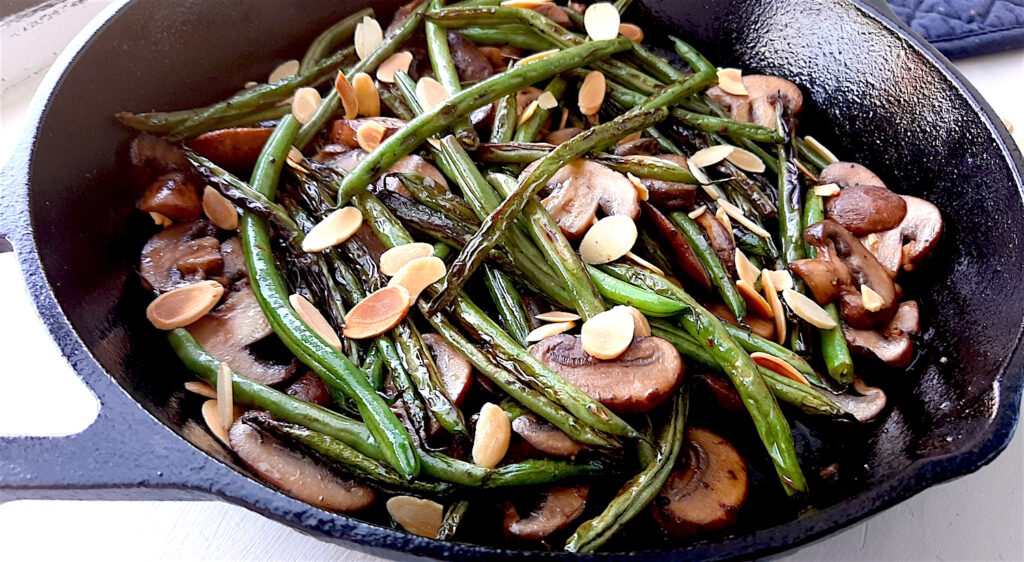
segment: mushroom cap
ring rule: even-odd
[[[712,290],[710,278],[702,264],[685,238],[676,226],[668,218],[649,202],[645,202],[643,206],[645,215],[663,239],[667,242],[676,263],[686,277],[694,281],[698,287],[707,292]]]
[[[192,167],[181,147],[163,138],[148,134],[141,134],[132,140],[129,151],[129,158],[132,165],[133,175],[138,183],[142,185],[147,184],[155,178],[172,171],[191,171]]]
[[[879,388],[867,386],[859,377],[854,377],[853,389],[860,394],[854,394],[849,392],[841,394],[828,394],[828,398],[845,411],[852,415],[859,422],[867,422],[877,417],[884,409],[887,403],[887,397],[883,390]]]
[[[709,212],[703,212],[694,220],[704,229],[709,244],[721,262],[732,278],[736,278],[735,262],[734,258],[735,254],[735,243],[732,235],[722,222]]]
[[[197,153],[225,168],[232,170],[250,170],[254,166],[259,155],[274,129],[269,127],[240,127],[211,131],[200,135],[188,141],[187,145]]]
[[[657,139],[649,137],[644,137],[631,140],[621,144],[616,145],[613,153],[617,156],[634,156],[638,155],[645,156],[653,156],[658,152],[659,146]]]
[[[825,184],[834,183],[845,189],[846,188],[855,185],[868,185],[886,188],[885,184],[877,175],[861,164],[849,162],[835,162],[825,167],[819,175],[819,184]]]
[[[573,486],[554,486],[547,491],[541,503],[527,518],[519,519],[517,512],[507,528],[509,533],[520,538],[534,540],[541,539],[565,527],[581,515],[584,509],[589,491],[589,485],[582,484]]]
[[[905,199],[883,187],[859,184],[855,184],[842,189],[837,195],[827,198],[824,207],[826,217],[840,224],[855,236],[861,237],[873,232],[889,230],[899,225],[907,213],[907,205]]]
[[[156,234],[144,245],[140,260],[140,274],[145,284],[154,291],[162,293],[215,275],[223,270],[224,262],[220,251],[221,243],[215,238],[216,228],[205,220],[173,225]]]
[[[732,119],[744,122],[752,122],[771,129],[776,129],[776,111],[771,99],[779,93],[791,116],[798,114],[802,108],[803,98],[800,88],[792,82],[780,77],[764,75],[750,75],[742,77],[742,82],[748,93],[747,97],[727,93],[718,86],[709,89],[707,93],[711,98],[729,110]]]
[[[310,371],[299,377],[289,385],[285,391],[287,395],[297,398],[306,402],[322,406],[327,406],[331,404],[333,399],[330,390],[318,375]]]
[[[936,245],[943,229],[942,217],[938,208],[929,202],[919,198],[908,196],[900,196],[906,203],[907,211],[905,217],[895,228],[878,234],[874,242],[864,239],[865,244],[892,277],[896,276],[900,268],[910,271],[924,261]]]
[[[661,180],[641,178],[641,183],[649,190],[648,201],[655,206],[668,210],[690,209],[695,204],[697,185]],[[687,170],[687,160],[685,156],[672,154],[659,154],[657,158],[675,163]]]
[[[572,240],[579,240],[595,221],[598,207],[606,215],[624,215],[636,220],[640,214],[640,201],[636,189],[626,176],[592,160],[577,159],[559,169],[546,184],[551,193],[541,201],[544,207],[553,217],[564,234]],[[519,177],[521,181],[536,169],[537,161],[526,168]]]
[[[494,72],[489,60],[475,44],[458,33],[450,30],[447,35],[447,41],[452,58],[461,82],[466,83],[478,82],[492,76]]]
[[[669,398],[682,382],[684,374],[684,364],[676,348],[664,339],[653,337],[635,338],[626,350],[614,360],[599,360],[584,352],[581,337],[565,334],[545,338],[530,348],[530,353],[558,374],[593,398],[617,413],[642,413],[649,412]]]
[[[551,456],[563,458],[573,458],[583,450],[583,446],[570,438],[564,433],[551,424],[530,413],[525,413],[512,421],[512,430],[525,440],[531,446],[541,452]]]
[[[443,174],[431,163],[418,155],[413,154],[404,156],[389,168],[376,183],[377,186],[395,192],[412,199],[412,195],[399,179],[391,175],[408,173],[421,175],[434,181],[445,189],[450,189]],[[368,154],[360,148],[349,149],[341,145],[329,145],[322,150],[314,157],[315,161],[320,162],[333,168],[348,172],[355,168]]]
[[[234,236],[221,243],[220,248],[220,252],[224,263],[222,273],[223,283],[227,286],[248,276],[244,253],[241,244],[240,237]]]
[[[910,365],[914,357],[914,348],[911,336],[920,332],[919,311],[916,301],[906,301],[901,303],[891,321],[882,330],[870,330],[856,329],[843,325],[844,336],[853,350],[859,353],[870,353],[888,365],[898,368],[904,368]]]
[[[158,177],[148,185],[139,201],[138,206],[141,211],[159,213],[175,221],[191,221],[199,219],[202,215],[202,208],[199,193],[199,186],[190,173],[181,171],[172,171]]]
[[[422,339],[428,348],[432,357],[442,376],[442,383],[448,395],[456,406],[461,406],[464,402],[472,383],[473,377],[473,371],[472,364],[455,347],[451,345],[440,335],[433,333],[422,334]]]

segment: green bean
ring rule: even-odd
[[[783,106],[780,100],[777,104],[777,121],[779,128],[783,131],[787,141],[777,146],[777,152],[780,170],[778,177],[778,218],[781,246],[781,256],[784,263],[788,264],[805,257],[803,241],[802,218],[802,196],[798,170],[795,164],[792,148],[788,142],[789,136],[788,127],[783,116]]]
[[[551,42],[537,34],[528,26],[519,24],[501,25],[492,25],[461,27],[458,32],[465,38],[477,45],[493,45],[510,46],[524,50],[537,52],[551,49]]]
[[[461,500],[451,505],[445,512],[443,517],[441,526],[438,532],[437,540],[449,540],[454,536],[469,506],[468,500]]]
[[[770,154],[759,145],[750,139],[737,135],[733,134],[729,136],[735,143],[758,156],[773,173],[778,174],[779,168],[779,163],[777,158]],[[716,102],[705,95],[700,101],[707,106],[709,111],[720,117],[725,118],[729,118],[729,113]]]
[[[491,469],[486,468],[436,453],[426,453],[421,456],[425,473],[432,476],[438,474],[446,476],[451,482],[465,486],[489,489],[547,484],[566,479],[590,477],[608,473],[609,465],[599,461],[575,462],[548,460],[528,460]]]
[[[616,0],[614,4],[615,7],[620,14],[623,14],[628,8],[631,4],[633,0]]]
[[[463,199],[451,193],[448,189],[429,178],[416,174],[394,174],[418,202],[437,211],[458,219],[466,223],[475,225],[480,223],[478,217]]]
[[[434,75],[447,90],[450,96],[462,90],[461,82],[451,54],[447,39],[447,29],[427,19],[424,23],[427,49]],[[467,147],[475,148],[479,143],[479,139],[470,119],[466,116],[454,123],[453,127],[456,137]],[[430,9],[438,9],[444,6],[442,0],[429,0]]]
[[[669,218],[681,232],[708,274],[714,287],[736,318],[741,321],[745,317],[746,309],[746,302],[735,286],[729,274],[714,251],[701,232],[701,228],[685,213],[677,211],[669,213]]]
[[[642,289],[608,274],[593,266],[588,266],[587,270],[604,297],[615,304],[633,306],[648,316],[661,317],[672,316],[686,309],[685,305],[647,290]]]
[[[206,108],[193,109],[168,112],[150,112],[137,114],[126,112],[120,112],[115,115],[116,119],[125,125],[138,131],[162,134],[168,134],[187,120]],[[276,120],[291,112],[290,105],[274,105],[234,115],[230,115],[211,120],[209,124],[209,130],[252,125],[269,120]]]
[[[398,324],[394,331],[396,343],[405,368],[428,410],[443,428],[452,433],[466,433],[465,422],[461,413],[445,389],[441,374],[434,361],[419,332],[411,321],[406,320]]]
[[[834,302],[824,306],[825,311],[835,320],[836,326],[830,329],[819,329],[822,356],[826,365],[826,370],[833,379],[843,384],[849,384],[853,382],[854,369],[853,362],[842,328],[838,310]],[[812,191],[808,190],[805,199],[803,228],[824,220],[823,199]],[[809,245],[804,245],[808,257],[812,258],[816,257],[816,249]]]
[[[689,170],[671,161],[654,158],[641,158],[603,153],[596,153],[586,156],[622,173],[631,173],[639,178],[652,179],[692,184],[696,185],[697,181]],[[507,143],[486,143],[480,145],[474,155],[478,161],[499,164],[527,164],[542,158],[554,150],[555,146],[547,143],[528,143],[511,142]]]
[[[521,297],[509,278],[505,274],[489,265],[484,265],[485,282],[506,331],[521,345],[526,345],[525,339],[530,330],[527,314]]]
[[[327,57],[329,53],[342,43],[348,41],[353,35],[356,27],[364,17],[374,17],[374,12],[372,8],[364,8],[341,20],[325,30],[311,43],[300,63],[299,72],[300,74],[314,67],[318,62]]]
[[[516,130],[514,138],[514,142],[530,142],[534,141],[539,133],[541,128],[548,119],[551,110],[538,106],[532,115],[524,122],[519,124]],[[545,92],[550,93],[556,100],[562,97],[568,85],[566,80],[556,75],[548,84],[545,88]]]
[[[493,120],[490,143],[508,143],[514,138],[517,121],[517,107],[515,94],[509,94],[499,99],[496,103],[496,108]],[[478,147],[476,153],[478,155],[480,151],[480,147]]]
[[[416,116],[402,98],[401,94],[397,91],[397,88],[390,86],[386,86],[382,84],[378,91],[381,99],[392,112],[397,117],[407,122],[413,119]]]
[[[797,149],[800,155],[810,161],[813,165],[819,169],[823,169],[834,162],[829,156],[820,153],[812,148],[804,139],[796,138],[795,141]]]
[[[241,237],[251,284],[262,309],[275,332],[292,352],[304,363],[315,371],[330,386],[340,389],[355,402],[367,426],[380,445],[388,463],[409,479],[419,472],[415,449],[407,432],[384,401],[369,384],[364,374],[344,356],[332,348],[310,329],[298,316],[289,304],[287,286],[271,252],[269,229],[266,221],[249,213],[244,213],[240,222]],[[253,173],[252,188],[270,198],[275,194],[281,169],[298,128],[298,122],[291,116],[287,116],[280,123],[263,148]]]
[[[382,389],[382,384],[384,376],[384,361],[382,353],[376,345],[368,350],[361,366],[362,370],[367,373],[367,377],[373,387],[378,390]]]

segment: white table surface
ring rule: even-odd
[[[119,560],[158,559],[247,560],[335,560],[368,562],[380,559],[321,542],[240,508],[218,502],[114,502],[22,501],[0,504],[0,560],[54,559]],[[782,555],[787,560],[1024,560],[1024,432],[1018,432],[1008,449],[991,464],[972,475],[930,489],[877,516],[816,543]],[[0,255],[0,435],[67,435],[84,429],[96,415],[97,402],[64,361],[37,318],[12,254]],[[61,3],[30,18],[0,20],[0,68],[3,78],[0,105],[0,163],[7,160],[29,99],[49,65],[77,31],[108,5],[109,0],[78,0]],[[1024,106],[1021,102],[1021,89],[1024,85],[1024,50],[960,61],[958,66],[1004,118],[1024,127]],[[38,393],[40,381],[45,380],[46,394]]]

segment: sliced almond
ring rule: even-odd
[[[710,178],[697,166],[693,162],[688,160],[687,163],[687,167],[696,180],[701,184],[705,191],[708,191],[708,187],[712,187]],[[717,200],[719,196],[715,187],[712,198]],[[711,195],[710,191],[708,195]]]
[[[319,93],[315,88],[308,87],[298,88],[291,103],[291,111],[293,116],[303,125],[310,121],[310,120],[319,108],[322,102],[322,99]]]
[[[715,217],[725,228],[728,232],[730,236],[733,240],[735,239],[731,221],[728,215],[723,208],[720,207],[715,213]]]
[[[294,146],[291,146],[287,158],[288,163],[294,167],[302,167],[305,161],[305,157],[299,149]]]
[[[718,85],[726,93],[738,96],[747,96],[748,92],[745,87],[742,80],[742,73],[740,69],[732,68],[722,68],[717,71]]]
[[[303,296],[296,294],[289,295],[289,302],[301,320],[315,333],[331,347],[340,352],[342,348],[341,340],[333,328],[319,310]]]
[[[224,427],[226,419],[223,422],[219,412],[218,401],[215,399],[204,402],[201,408],[201,412],[204,422],[210,431],[219,441],[226,446],[230,446],[229,441],[228,430]],[[227,424],[228,428],[234,422],[233,416],[234,412],[232,412],[232,419]]]
[[[416,83],[416,95],[418,100],[424,111],[429,111],[441,104],[449,97],[449,93],[443,84],[430,77],[423,77]]]
[[[827,148],[813,137],[809,135],[804,137],[804,140],[807,145],[824,158],[828,163],[835,163],[840,160]]]
[[[233,412],[234,408],[233,394],[232,371],[227,363],[221,362],[218,369],[217,388],[217,410],[218,416],[222,424],[222,429],[226,432],[229,430],[234,420]]]
[[[353,119],[357,117],[359,113],[358,98],[355,89],[344,74],[344,72],[339,72],[335,81],[335,89],[339,95],[343,106],[345,119]]]
[[[841,190],[837,184],[833,183],[826,183],[828,184],[818,185],[813,187],[813,191],[815,195],[822,197],[831,197],[839,194]]]
[[[771,234],[766,230],[751,220],[735,205],[723,199],[719,199],[718,203],[721,209],[745,228],[754,234],[766,238],[771,238]]]
[[[781,344],[785,342],[787,324],[784,311],[776,289],[774,285],[774,280],[769,270],[763,268],[761,277],[762,283],[762,289],[766,300],[771,308],[771,314],[774,318],[776,327],[776,341]]]
[[[300,61],[292,59],[284,62],[277,66],[269,75],[267,83],[269,84],[273,84],[285,79],[290,78],[298,74],[300,67]]]
[[[207,383],[199,381],[189,381],[183,384],[186,390],[195,394],[212,399],[217,399],[217,391]]]
[[[785,270],[776,270],[770,272],[773,284],[777,292],[785,291],[785,290],[794,288],[794,282],[790,273]]]
[[[389,277],[396,275],[401,268],[414,259],[431,256],[433,253],[433,246],[427,243],[417,242],[413,242],[391,248],[384,252],[379,259],[381,272]]]
[[[523,111],[518,120],[518,125],[521,126],[529,120],[535,113],[539,105],[538,100],[533,100],[525,107]]]
[[[825,310],[814,301],[806,296],[791,289],[785,289],[782,293],[785,301],[793,312],[812,325],[820,329],[828,330],[836,327],[837,323]]]
[[[641,182],[641,180],[631,173],[627,171],[626,175],[629,180],[638,193],[638,196],[641,201],[647,201],[649,198],[649,191],[647,187]]]
[[[764,161],[752,152],[742,148],[734,147],[733,151],[727,156],[727,160],[742,170],[753,173],[763,173],[766,168]]]
[[[442,279],[446,273],[446,267],[444,261],[434,255],[413,259],[400,268],[389,282],[388,286],[401,285],[407,290],[412,301],[416,300],[423,289]]]
[[[497,405],[490,403],[485,403],[480,411],[476,425],[472,450],[472,456],[474,464],[488,468],[493,468],[500,462],[507,452],[511,436],[511,424],[505,412]]]
[[[333,212],[311,229],[302,242],[302,249],[306,252],[319,252],[344,242],[356,232],[362,224],[363,218],[358,208],[347,206]]]
[[[373,293],[355,305],[347,314],[343,335],[351,339],[364,339],[374,337],[389,331],[404,319],[412,302],[409,293],[404,286],[397,285],[383,288]]]
[[[386,507],[392,519],[408,532],[413,534],[432,539],[437,538],[443,519],[443,506],[435,501],[403,495],[390,498],[386,503]]]
[[[550,311],[541,314],[535,315],[536,319],[546,322],[569,322],[579,320],[580,316],[576,313],[561,311]]]
[[[876,312],[881,309],[884,304],[884,301],[880,295],[866,284],[862,284],[860,288],[862,302],[865,309],[871,312]]]
[[[531,10],[553,1],[551,0],[504,0],[499,4],[503,7],[518,8],[529,9]]]
[[[771,306],[760,293],[759,294],[754,286],[743,280],[738,280],[736,284],[737,289],[746,302],[750,312],[770,319],[774,316],[774,312]]]
[[[255,81],[248,81],[242,86],[246,89],[250,89],[258,85],[259,83]]]
[[[620,19],[620,14],[613,4],[604,2],[589,5],[584,14],[584,27],[589,37],[594,41],[615,39],[619,33]]]
[[[210,186],[206,186],[203,193],[202,202],[202,209],[211,222],[219,228],[225,230],[237,230],[238,226],[238,212],[228,199],[216,190]]]
[[[216,281],[206,280],[177,288],[162,294],[151,302],[146,309],[147,318],[157,328],[163,330],[171,330],[183,327],[191,324],[205,315],[216,306],[224,292],[224,287]]]
[[[566,332],[577,325],[574,321],[563,321],[544,324],[533,330],[526,335],[525,341],[528,343],[538,342],[549,337]]]
[[[641,43],[644,38],[643,30],[637,25],[629,23],[620,23],[618,33],[623,36],[637,43]]]
[[[582,260],[586,263],[594,265],[606,263],[616,260],[624,256],[635,244],[638,234],[636,224],[629,216],[621,215],[611,215],[603,218],[590,227],[580,244],[579,249]]]
[[[353,76],[352,85],[355,92],[359,114],[368,117],[376,117],[380,115],[380,102],[379,91],[372,77],[364,72],[359,72]]]
[[[809,386],[809,383],[804,375],[787,362],[779,358],[769,354],[761,352],[753,352],[750,356],[753,361],[758,365],[799,383]]]
[[[550,49],[552,50],[538,52],[523,58],[519,60],[516,64],[519,66],[540,60],[547,57],[559,52],[559,49]]]
[[[173,224],[173,220],[166,216],[160,213],[156,212],[150,212],[149,214],[152,219],[157,226],[164,227],[169,226]]]
[[[552,110],[558,106],[558,101],[551,92],[545,91],[536,100],[540,108],[547,110]]]
[[[599,359],[613,359],[619,356],[627,349],[632,341],[635,321],[631,313],[623,308],[614,308],[608,311],[597,314],[584,323],[581,330],[581,341],[583,349],[592,356]]]
[[[357,143],[362,150],[369,153],[376,149],[382,142],[387,132],[386,127],[380,123],[376,121],[369,120],[362,123],[358,128],[356,132],[356,137]]]
[[[664,271],[652,263],[637,255],[632,252],[628,252],[624,255],[626,259],[644,268],[649,270],[658,275],[664,276],[665,275]]]
[[[413,55],[408,51],[401,51],[390,56],[379,66],[376,72],[376,76],[379,81],[387,83],[394,83],[395,79],[395,74],[400,70],[407,73],[413,60]]]
[[[793,162],[796,167],[801,174],[808,178],[813,182],[819,182],[819,177],[808,169],[798,160],[794,160]]]
[[[748,284],[751,288],[755,287],[760,272],[738,247],[735,251],[734,261],[738,279]]]
[[[631,315],[634,323],[633,328],[633,338],[642,337],[647,337],[651,335],[651,331],[649,323],[645,316],[635,307],[623,305],[614,306],[613,309],[623,309]]]
[[[700,217],[707,209],[706,205],[701,205],[689,213],[688,212],[688,217],[694,220]]]
[[[699,168],[707,167],[718,163],[727,158],[735,149],[732,145],[722,144],[705,148],[698,151],[688,158],[687,162]]]
[[[579,91],[578,98],[578,105],[581,113],[586,116],[591,116],[597,114],[603,103],[606,92],[606,81],[604,75],[599,71],[594,70],[588,73],[584,79]]]
[[[356,27],[353,39],[355,47],[356,53],[360,60],[364,60],[380,46],[383,41],[383,31],[378,21],[367,15]]]

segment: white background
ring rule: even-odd
[[[46,559],[127,560],[149,559],[310,560],[372,561],[378,559],[323,543],[235,506],[214,502],[59,502],[27,501],[0,504],[0,560]],[[785,560],[1024,560],[1024,432],[1018,432],[1007,452],[976,474],[933,488],[877,516],[819,542],[784,555]],[[0,435],[62,435],[77,432],[92,421],[98,404],[65,363],[35,315],[12,254],[0,256]],[[56,6],[33,18],[0,20],[0,72],[3,78],[0,106],[0,162],[6,162],[30,98],[46,69],[76,32],[107,5],[109,0],[50,2]],[[1024,85],[1024,50],[957,62],[959,67],[1003,117],[1024,127],[1021,90]]]

